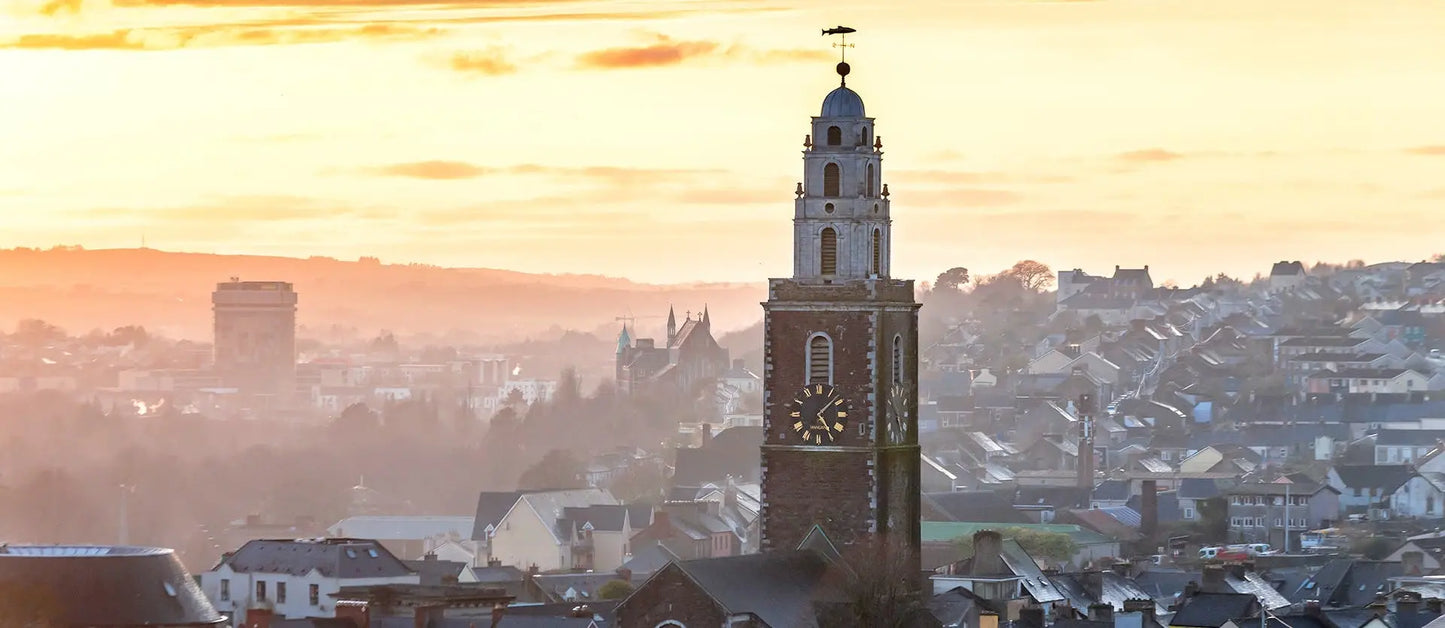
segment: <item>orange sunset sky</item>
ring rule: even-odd
[[[836,53],[818,30],[840,23],[858,28],[849,85],[861,93],[885,143],[884,177],[893,191],[895,275],[927,279],[955,264],[990,273],[1024,257],[1105,274],[1115,265],[1151,265],[1156,279],[1193,283],[1212,271],[1251,276],[1276,260],[1417,260],[1445,250],[1445,7],[1441,0],[976,0],[843,1],[333,0],[0,0],[0,246],[138,247],[208,252],[381,257],[384,261],[618,275],[646,281],[756,280],[790,273],[792,200],[808,118],[836,83]]]

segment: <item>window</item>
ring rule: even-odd
[[[882,257],[881,250],[881,229],[875,229],[872,238],[872,275],[876,277],[881,275],[881,261]]]
[[[864,126],[864,128],[860,130],[860,145],[866,145],[869,143],[869,139],[870,133],[868,128]]]
[[[287,592],[286,583],[278,581],[276,584],[276,602],[283,605],[286,601],[286,596]]]
[[[828,146],[837,146],[841,145],[841,131],[840,127],[834,126],[830,126],[826,132],[826,141]]]
[[[1279,527],[1282,523],[1282,519],[1280,518],[1275,518],[1274,523],[1274,527]]]
[[[903,377],[902,368],[903,370],[902,355],[902,340],[901,335],[895,335],[893,341],[892,364],[892,375],[894,384],[901,384]]]
[[[220,582],[219,597],[220,601],[228,601],[231,599],[230,590],[230,579],[221,579]]]
[[[816,334],[809,339],[808,353],[809,375],[808,384],[818,383],[831,384],[832,364],[832,357],[831,353],[832,345],[830,338],[823,334]]]
[[[1183,511],[1183,518],[1187,520],[1194,520],[1194,510],[1191,508],[1184,508]]]
[[[869,164],[866,166],[865,189],[865,195],[870,198],[874,196],[875,192],[874,175],[875,170],[873,164]]]
[[[825,213],[832,214],[835,210],[834,204],[830,203],[826,203],[824,207]]]
[[[266,601],[266,585],[265,581],[258,580],[256,583],[256,592],[255,597],[257,601]]]
[[[312,606],[319,606],[319,585],[315,584],[311,584],[309,587],[309,604]]]
[[[821,234],[820,259],[820,274],[826,276],[837,274],[837,234],[831,227],[823,229]]]
[[[836,197],[840,196],[840,169],[837,163],[829,163],[825,165],[823,175],[825,197]]]

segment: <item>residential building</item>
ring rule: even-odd
[[[1348,393],[1352,394],[1407,393],[1428,390],[1430,377],[1412,369],[1394,368],[1346,368],[1338,370],[1323,370],[1310,374],[1305,381],[1305,390],[1310,393]]]
[[[1410,465],[1339,465],[1333,466],[1328,472],[1326,482],[1340,493],[1340,501],[1343,515],[1363,514],[1372,519],[1387,518],[1393,513],[1396,495],[1416,473]]]
[[[1270,291],[1284,291],[1291,290],[1300,286],[1305,282],[1307,275],[1303,264],[1298,261],[1280,261],[1273,265],[1268,279]]]
[[[327,529],[327,536],[349,538],[363,538],[376,541],[386,546],[391,553],[403,560],[413,560],[420,559],[438,545],[451,540],[469,539],[475,525],[475,518],[471,516],[405,516],[361,515],[343,519]]]
[[[493,527],[489,540],[490,558],[498,560],[503,564],[527,568],[535,567],[542,571],[567,570],[583,565],[596,569],[612,569],[621,564],[609,565],[594,562],[595,558],[615,554],[620,556],[624,540],[615,541],[617,551],[598,552],[597,545],[598,540],[589,540],[582,534],[587,522],[578,522],[568,517],[567,508],[585,508],[596,505],[616,505],[620,503],[603,488],[523,493]]]
[[[1282,478],[1276,481],[1239,484],[1225,491],[1229,503],[1228,510],[1230,529],[1243,540],[1254,542],[1265,542],[1279,548],[1294,548],[1297,544],[1298,532],[1326,527],[1338,519],[1340,511],[1339,491],[1329,485]]]
[[[419,584],[419,575],[377,541],[351,538],[319,538],[315,539],[279,539],[250,541],[234,552],[226,554],[212,570],[200,574],[200,588],[219,611],[231,614],[238,623],[246,621],[248,611],[257,608],[267,609],[283,618],[334,617],[336,610],[332,596],[344,587],[392,584]]]

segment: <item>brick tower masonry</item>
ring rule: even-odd
[[[873,535],[909,549],[916,564],[920,542],[920,455],[917,437],[918,310],[912,281],[890,278],[891,221],[887,187],[881,184],[882,143],[874,134],[874,120],[865,116],[862,98],[844,84],[827,95],[804,146],[804,179],[796,191],[794,226],[794,276],[770,280],[769,299],[765,304],[765,394],[761,529],[763,550],[792,550],[816,523],[839,545],[848,545]],[[846,80],[848,65],[839,63],[839,73]]]

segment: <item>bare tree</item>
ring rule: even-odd
[[[1025,260],[1018,262],[1005,273],[1010,276],[1016,278],[1025,289],[1034,292],[1041,291],[1053,285],[1055,280],[1052,269],[1043,263],[1032,260]]]
[[[836,604],[829,605],[819,612],[819,626],[851,626],[861,628],[921,628],[939,625],[924,606],[920,588],[922,579],[918,564],[918,557],[905,545],[880,536],[867,537],[841,549],[836,576],[840,581],[841,596]]]

